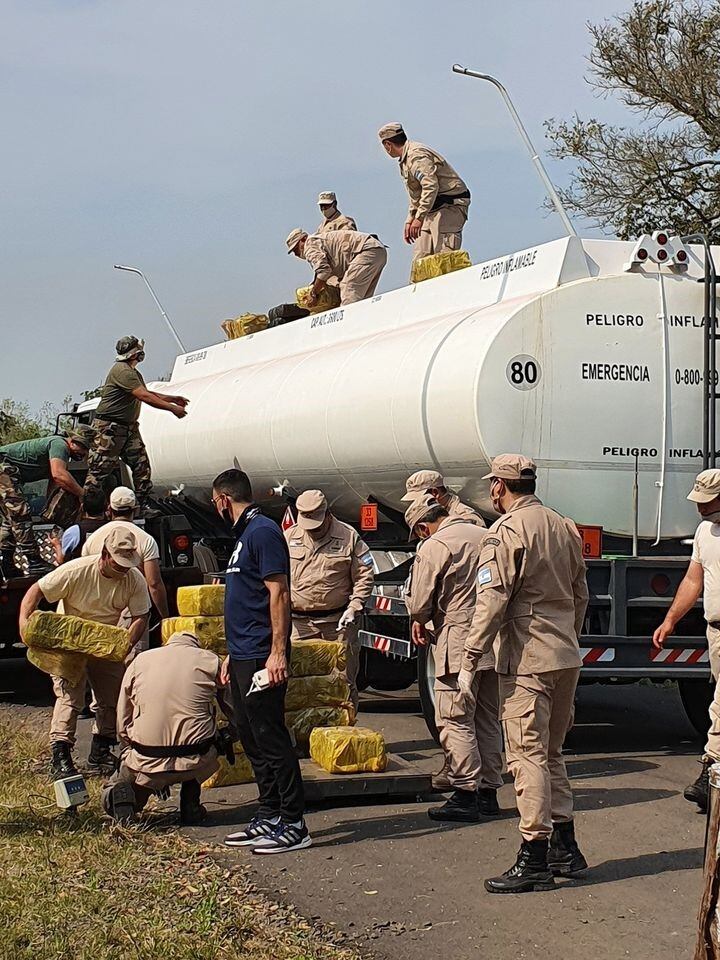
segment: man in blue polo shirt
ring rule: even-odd
[[[304,793],[299,764],[284,720],[290,649],[290,570],[288,547],[279,526],[261,513],[260,508],[252,502],[251,486],[247,474],[237,469],[230,469],[220,474],[213,483],[213,501],[219,514],[231,524],[237,542],[227,568],[225,602],[225,627],[228,655],[222,666],[221,679],[231,684],[236,723],[241,744],[252,765],[259,792],[259,810],[246,829],[225,838],[228,846],[251,846],[254,854],[272,854],[310,847],[311,838],[304,821]],[[267,668],[270,687],[250,693],[253,674]]]

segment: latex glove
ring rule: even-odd
[[[466,697],[470,695],[472,691],[472,686],[475,674],[471,671],[465,669],[461,669],[458,675],[458,687],[460,692]]]
[[[356,614],[354,610],[347,608],[341,616],[337,626],[337,633],[345,629],[355,621]]]

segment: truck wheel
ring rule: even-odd
[[[424,718],[429,731],[434,740],[439,743],[439,736],[435,721],[434,681],[435,677],[434,660],[430,646],[416,648],[418,652],[417,661],[417,676],[420,700]]]
[[[703,737],[707,735],[709,724],[708,710],[714,694],[714,684],[703,678],[682,678],[677,680],[681,700],[688,719],[699,735]]]
[[[218,572],[220,568],[216,557],[212,549],[202,544],[195,544],[193,548],[193,561],[195,566],[198,567],[203,574],[208,574]]]

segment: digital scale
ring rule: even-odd
[[[79,806],[85,803],[89,800],[89,794],[83,776],[79,774],[54,781],[54,787],[57,806],[63,810],[69,810]]]

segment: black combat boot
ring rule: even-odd
[[[107,788],[103,797],[103,805],[107,813],[115,820],[124,824],[128,824],[134,821],[138,812],[135,793],[132,783],[126,782],[119,782]]]
[[[536,891],[545,891],[554,889],[555,885],[554,877],[548,868],[547,856],[548,852],[548,839],[540,839],[529,841],[523,839],[515,865],[500,876],[486,880],[484,884],[486,890],[491,893],[518,893]]]
[[[480,814],[485,817],[495,817],[499,815],[501,811],[497,799],[497,790],[493,788],[480,788],[477,793],[478,801],[478,806]]]
[[[119,768],[119,758],[110,750],[116,741],[112,738],[93,734],[90,750],[87,761],[87,771],[90,775],[103,776],[111,775]]]
[[[439,821],[478,822],[480,818],[478,810],[478,800],[476,792],[456,789],[451,796],[443,805],[429,808],[428,815],[431,819]]]
[[[203,822],[207,815],[207,810],[200,802],[201,788],[200,783],[196,780],[182,782],[180,794],[180,821],[181,825],[188,826],[197,825]]]
[[[685,788],[683,795],[688,801],[696,803],[702,813],[706,813],[709,806],[709,770],[715,761],[711,758],[707,757],[703,757],[701,761],[702,767],[700,774],[696,780]]]
[[[554,876],[573,876],[587,869],[587,861],[579,848],[575,838],[574,821],[554,824],[552,834],[550,839],[547,859],[548,867]]]
[[[65,741],[56,741],[51,744],[52,749],[52,753],[50,765],[50,776],[53,781],[63,779],[77,775],[78,773],[73,761],[71,749],[71,745]]]

